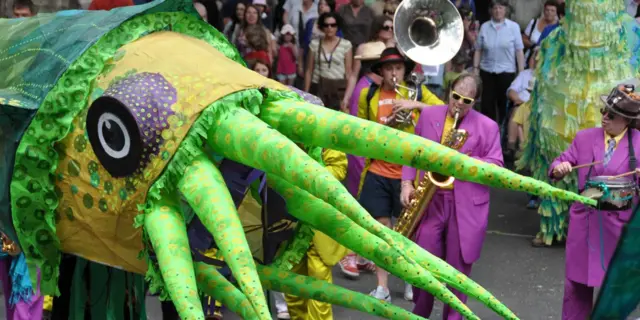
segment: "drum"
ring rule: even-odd
[[[609,176],[598,176],[596,177],[592,177],[586,182],[584,190],[581,194],[584,196],[598,200],[598,209],[606,211],[616,211],[627,210],[631,208],[633,202],[633,198],[637,190],[637,186],[634,180],[626,177],[620,178],[612,178]]]

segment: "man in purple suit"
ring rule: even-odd
[[[580,191],[584,190],[587,183],[598,179],[606,183],[608,178],[602,180],[602,176],[614,176],[629,172],[635,174],[610,181],[619,182],[629,181],[635,188],[637,184],[637,160],[640,147],[640,132],[633,128],[634,122],[640,118],[640,97],[634,93],[634,85],[620,85],[612,90],[609,96],[602,97],[605,107],[601,109],[602,116],[602,127],[586,129],[577,133],[570,147],[551,164],[549,175],[555,179],[561,179],[571,172],[573,167],[583,164],[596,164],[578,169],[578,179]],[[569,214],[569,228],[566,244],[565,281],[562,319],[588,319],[592,309],[594,287],[601,286],[608,265],[616,248],[623,226],[631,217],[632,209],[606,208],[607,202],[601,199],[601,208],[594,208],[575,203],[571,206]],[[633,193],[633,203],[637,203],[637,193]]]
[[[458,270],[469,276],[472,265],[479,257],[487,226],[489,210],[489,187],[474,183],[457,180],[449,188],[438,188],[429,204],[416,232],[414,241],[423,248],[443,259]],[[423,108],[414,133],[428,139],[442,143],[452,128],[456,109],[459,113],[459,128],[468,131],[468,138],[458,151],[480,160],[503,167],[503,159],[497,122],[472,109],[474,102],[481,94],[480,80],[473,74],[461,74],[451,85],[449,104]],[[402,171],[401,204],[406,207],[414,193],[414,188],[417,178],[424,179],[424,173],[418,175],[416,169],[404,166]],[[430,316],[435,298],[430,294],[414,287],[414,313],[425,318]],[[443,319],[462,319],[461,315],[444,305]],[[461,301],[466,302],[466,296],[453,290]]]

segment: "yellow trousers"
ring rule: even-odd
[[[285,294],[285,300],[287,304],[289,313],[292,320],[333,320],[332,305],[327,303],[313,300],[299,298],[293,295]],[[331,268],[324,263],[320,257],[313,244],[307,253],[306,257],[297,265],[292,270],[293,272],[329,282],[332,282],[332,277]]]
[[[346,248],[342,246],[321,232],[316,231],[311,245],[306,255],[299,264],[292,268],[292,272],[312,277],[316,279],[326,281],[332,284],[332,267],[345,256],[347,252]],[[332,305],[328,303],[308,299],[304,299],[291,295],[285,294],[285,298],[291,319],[296,320],[333,320]]]
[[[53,303],[53,297],[51,296],[45,296],[44,299],[43,306],[43,310],[48,311],[52,311]]]

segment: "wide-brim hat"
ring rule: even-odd
[[[380,69],[383,65],[388,63],[403,62],[405,65],[405,72],[407,74],[413,70],[415,66],[414,62],[410,60],[405,58],[396,47],[390,47],[392,48],[387,48],[383,50],[381,54],[379,59],[371,66],[371,71],[381,76]]]
[[[382,53],[386,47],[384,43],[380,41],[373,42],[369,42],[362,44],[362,49],[361,54],[356,55],[353,59],[364,61],[376,60],[380,58]]]
[[[631,79],[626,81],[625,81],[612,89],[609,95],[602,95],[601,97],[606,109],[622,117],[629,119],[640,119],[640,94],[635,92],[636,86],[640,84],[639,79]]]

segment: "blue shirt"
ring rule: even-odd
[[[481,60],[479,66],[482,71],[493,73],[516,73],[516,51],[523,50],[524,46],[519,25],[515,22],[506,18],[502,23],[496,23],[490,20],[481,25],[476,44],[476,50],[482,50]]]
[[[540,45],[542,41],[543,40],[554,30],[559,26],[559,21],[558,23],[551,25],[545,27],[540,36],[538,41],[538,45]]]

